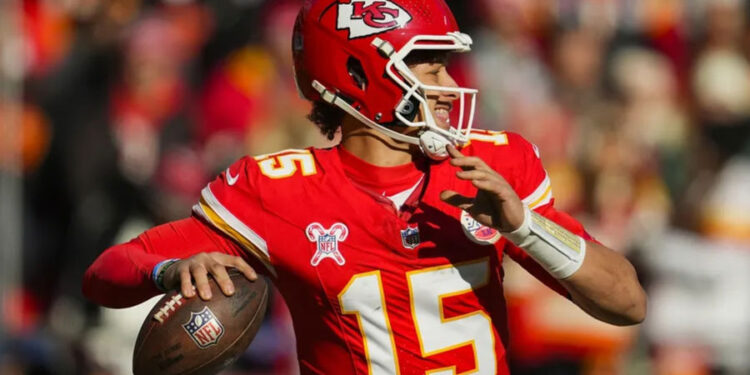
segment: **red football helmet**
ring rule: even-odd
[[[467,142],[474,116],[477,89],[425,85],[419,81],[403,61],[410,52],[421,50],[436,50],[452,52],[469,52],[472,41],[468,35],[459,32],[452,12],[443,0],[307,0],[301,10],[296,22],[292,46],[294,55],[296,82],[303,96],[310,100],[323,100],[339,107],[355,118],[397,140],[419,145],[428,156],[438,159],[447,157],[445,146],[449,144],[460,145]],[[439,127],[427,105],[425,91],[453,92],[459,96],[459,122],[447,130]],[[393,124],[424,128],[415,136],[406,135],[392,129]],[[423,120],[414,122],[421,105],[423,109]]]

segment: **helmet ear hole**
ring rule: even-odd
[[[363,67],[360,61],[352,56],[351,55],[347,61],[347,69],[348,73],[358,88],[359,87],[363,91],[367,89],[368,80]]]
[[[414,121],[418,113],[420,108],[420,104],[418,100],[412,95],[408,100],[402,102],[402,104],[396,109],[406,120],[410,121]]]

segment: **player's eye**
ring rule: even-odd
[[[426,71],[426,75],[427,75],[432,79],[437,79],[439,76],[441,72],[441,68],[439,67],[433,67],[435,68],[430,68],[430,69]]]

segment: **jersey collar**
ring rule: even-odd
[[[338,154],[346,174],[355,184],[379,195],[390,196],[402,192],[415,186],[424,175],[424,167],[417,163],[410,163],[393,167],[382,167],[371,164],[359,158],[348,151],[343,146],[337,146]]]

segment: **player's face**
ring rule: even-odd
[[[439,56],[426,61],[414,63],[409,65],[416,78],[426,85],[452,87],[457,87],[456,82],[447,71],[447,60],[446,56]],[[426,91],[425,96],[427,100],[429,109],[422,108],[422,111],[429,110],[436,121],[437,125],[444,129],[450,128],[450,113],[453,108],[453,102],[458,98],[458,94],[454,92],[436,91]],[[423,113],[420,113],[416,120],[419,121],[423,120]]]

